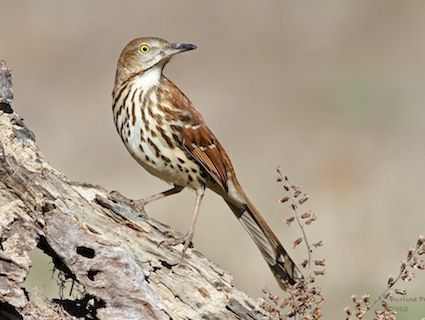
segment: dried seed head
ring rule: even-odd
[[[325,271],[324,269],[322,270],[316,270],[312,273],[314,273],[314,275],[319,276],[325,275]]]
[[[390,312],[392,311],[391,307],[385,302],[382,302],[382,307],[383,307],[385,311]]]
[[[317,220],[317,218],[315,214],[313,214],[313,216],[307,220],[306,221],[305,223],[308,225],[310,225],[312,222]]]
[[[390,297],[391,297],[393,292],[391,291],[393,290],[388,290],[384,295],[384,299],[386,300]]]
[[[288,201],[290,199],[288,198],[290,197],[286,196],[284,197],[283,197],[278,200],[280,203],[284,203]]]
[[[357,312],[356,317],[357,315],[358,319],[362,319],[366,313],[367,311],[367,309],[361,309]]]
[[[301,215],[302,220],[303,219],[307,219],[311,217],[312,217],[313,213],[310,209],[309,211],[306,212]]]
[[[314,262],[316,266],[323,266],[324,268],[325,264],[325,259],[321,259],[323,260],[315,260]]]
[[[347,316],[346,320],[347,319],[349,319],[352,314],[351,309],[347,307],[344,309],[344,310]]]
[[[313,247],[316,248],[323,246],[323,242],[321,239],[319,242],[315,243],[312,244]]]
[[[294,248],[299,245],[302,241],[302,238],[301,237],[299,238],[294,241],[293,242],[293,246]]]
[[[307,259],[303,261],[301,265],[302,265],[303,269],[304,267],[305,269],[308,264],[308,260]]]
[[[413,279],[414,275],[413,273],[409,271],[405,271],[401,277],[402,280],[405,281],[411,281]]]
[[[391,275],[388,279],[387,283],[390,287],[391,286],[395,283],[395,279],[394,276]]]
[[[404,295],[402,296],[407,295],[407,291],[403,289],[404,290],[399,289],[395,289],[395,293],[399,295]]]
[[[296,192],[302,192],[302,190],[299,186],[293,185],[291,185],[291,188]]]
[[[306,194],[303,194],[302,198],[299,199],[298,203],[301,205],[306,202],[309,198],[310,197]]]
[[[418,237],[417,244],[418,247],[425,243],[425,240],[423,236],[421,235]]]
[[[285,222],[289,227],[293,221],[294,221],[295,217],[289,217],[291,218],[287,218],[285,221]]]
[[[294,310],[289,311],[286,315],[286,317],[291,318],[295,316],[296,315],[296,311]]]

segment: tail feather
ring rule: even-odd
[[[297,281],[303,278],[301,272],[285,250],[276,236],[257,210],[253,205],[245,194],[243,194],[247,204],[242,207],[235,205],[229,200],[225,200],[236,216],[245,228],[261,252],[265,260],[269,266],[280,286],[284,289],[286,288],[288,284],[293,284]]]

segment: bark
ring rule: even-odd
[[[189,249],[184,262],[179,264],[181,246],[170,248],[157,245],[162,241],[179,235],[169,227],[139,212],[128,199],[116,193],[111,195],[108,191],[99,186],[71,181],[63,174],[49,165],[40,152],[35,141],[35,136],[24,124],[22,120],[11,108],[12,95],[11,74],[4,64],[0,62],[0,319],[199,319],[268,319],[266,312],[260,306],[261,301],[254,300],[232,285],[232,276],[194,249]],[[52,301],[25,290],[24,281],[31,270],[31,262],[28,253],[37,247],[49,256],[60,273],[62,280],[70,279],[83,290],[78,298],[71,299],[56,299]]]

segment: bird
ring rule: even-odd
[[[231,160],[222,145],[207,125],[201,114],[181,90],[163,74],[164,67],[172,57],[180,53],[196,49],[195,45],[188,43],[173,43],[157,37],[140,37],[129,42],[122,51],[118,60],[112,96],[112,107],[114,123],[124,145],[134,159],[151,174],[173,186],[167,190],[133,202],[142,212],[148,203],[179,193],[185,188],[193,189],[197,194],[191,222],[188,232],[182,237],[167,241],[166,245],[172,246],[183,243],[182,258],[189,247],[193,238],[202,200],[207,188],[221,196],[247,231],[257,246],[280,286],[284,289],[302,279],[301,272],[264,219],[248,197],[238,181]]]

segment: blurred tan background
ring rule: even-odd
[[[138,198],[166,189],[167,185],[146,173],[128,154],[115,131],[111,111],[111,95],[116,61],[123,46],[132,38],[143,35],[163,37],[171,41],[183,41],[198,44],[198,50],[176,57],[164,71],[192,100],[225,146],[248,193],[287,247],[299,235],[296,228],[287,228],[281,220],[290,212],[276,202],[282,189],[275,182],[277,164],[313,198],[308,204],[320,218],[308,231],[311,241],[323,240],[326,245],[318,254],[327,260],[327,276],[320,282],[328,301],[325,310],[325,319],[343,318],[343,307],[349,304],[352,293],[376,294],[385,288],[387,276],[396,273],[407,249],[425,229],[424,203],[425,177],[425,36],[425,5],[424,1],[356,0],[296,1],[90,1],[1,1],[0,58],[6,59],[14,74],[16,100],[13,106],[33,131],[46,158],[72,179],[99,184],[111,190],[118,190],[129,197]],[[262,288],[266,286],[278,292],[272,276],[257,249],[222,200],[209,191],[203,205],[195,239],[195,247],[233,273],[236,285],[254,296],[260,296]],[[186,191],[179,195],[150,205],[147,210],[149,214],[183,232],[187,230],[195,198],[192,192]],[[400,319],[412,319],[425,315],[425,302],[407,304],[410,313],[401,313]],[[421,274],[410,288],[410,296],[425,296],[425,277]],[[292,254],[301,261],[304,254],[302,247]],[[39,276],[51,277],[43,270]],[[40,288],[44,282],[35,277]]]

